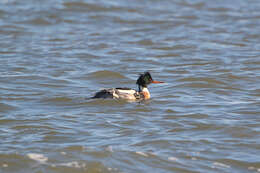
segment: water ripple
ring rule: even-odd
[[[87,1],[59,1],[55,0],[19,2],[15,0],[2,0],[0,4],[0,40],[1,44],[0,57],[0,141],[0,172],[153,172],[259,172],[259,112],[259,49],[259,28],[260,4],[257,0],[247,1],[207,1],[203,0],[169,1],[148,0],[144,1]],[[164,81],[161,85],[148,85],[152,98],[144,102],[128,102],[120,100],[88,99],[101,89],[115,87],[128,87],[136,89],[136,79],[143,71],[150,71],[154,79]]]

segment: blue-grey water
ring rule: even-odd
[[[0,173],[87,173],[121,172],[128,173],[151,172],[155,173],[178,172],[237,173],[260,172],[260,0],[162,0],[119,0],[113,1],[97,0],[59,0],[0,0]],[[150,85],[151,100],[139,103],[114,100],[87,100],[99,89],[113,87],[127,87],[136,88],[135,82],[139,74],[145,71],[150,71],[154,79],[164,81],[164,84]]]

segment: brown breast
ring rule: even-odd
[[[150,99],[150,93],[148,92],[143,92],[145,91],[141,92],[141,93],[144,97],[144,99]]]

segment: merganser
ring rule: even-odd
[[[96,93],[92,98],[111,98],[116,99],[135,100],[146,100],[150,98],[150,93],[147,87],[149,84],[154,83],[165,83],[163,82],[153,80],[150,73],[148,72],[144,72],[146,73],[140,74],[140,75],[136,82],[136,83],[138,86],[138,91],[135,90],[130,88],[116,88],[104,89]]]

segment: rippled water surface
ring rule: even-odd
[[[260,0],[171,0],[111,1],[101,0],[95,1],[43,0],[0,0],[0,7],[0,172],[7,173],[17,172],[21,173],[36,172],[34,173],[121,172],[131,173],[142,172],[206,172],[210,173],[225,172],[260,172],[260,18]],[[111,87],[129,87],[136,88],[135,82],[138,74],[149,70],[154,78],[167,83],[149,86],[152,97],[149,101],[139,103],[114,100],[87,100],[99,89]]]

